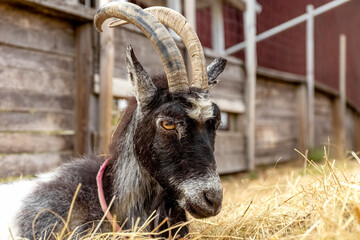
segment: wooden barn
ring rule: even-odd
[[[27,175],[50,170],[74,158],[87,154],[104,154],[113,129],[126,103],[124,99],[133,93],[128,81],[125,60],[126,45],[132,45],[140,61],[149,72],[156,73],[163,72],[160,60],[153,46],[141,32],[132,26],[125,26],[100,34],[95,31],[92,21],[97,7],[105,1],[85,0],[2,0],[0,4],[0,177]],[[231,47],[244,40],[244,32],[249,31],[243,23],[243,13],[252,11],[258,19],[257,31],[265,31],[277,25],[264,27],[270,8],[265,1],[225,0],[206,1],[184,0],[156,0],[152,1],[130,1],[144,7],[156,5],[168,6],[184,14],[197,30],[209,63],[217,56],[224,56],[229,60],[220,82],[212,93],[213,99],[219,106],[222,112],[222,125],[217,137],[215,151],[220,173],[230,173],[252,169],[257,165],[294,160],[301,156],[293,149],[305,150],[323,146],[329,137],[333,143],[342,144],[342,149],[360,151],[360,126],[359,121],[360,99],[353,96],[352,86],[359,86],[359,74],[351,66],[359,61],[360,56],[351,56],[346,66],[350,66],[346,76],[348,93],[345,97],[341,90],[322,80],[326,75],[316,74],[312,104],[309,105],[307,72],[294,70],[284,57],[291,53],[300,61],[292,64],[304,64],[301,53],[306,52],[305,43],[301,43],[299,52],[283,51],[289,35],[279,34],[276,40],[284,44],[258,45],[258,66],[252,74],[250,56],[244,62],[244,50],[231,51]],[[282,52],[275,63],[270,58],[271,52]],[[179,39],[178,46],[186,57],[186,49]],[[313,110],[313,121],[308,121],[309,108]],[[308,140],[309,132],[313,123],[313,139]],[[348,49],[355,40],[348,36]],[[340,7],[354,7],[354,1]],[[252,86],[251,76],[255,77],[257,86]],[[294,16],[284,16],[285,21],[296,16],[297,12]],[[321,71],[327,71],[325,66],[321,65]],[[323,1],[319,6],[332,1]],[[253,8],[246,2],[253,2]],[[295,37],[298,29],[293,29]],[[339,58],[337,49],[335,59]]]

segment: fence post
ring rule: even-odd
[[[194,0],[185,0],[184,3],[184,10],[185,16],[187,20],[196,32],[196,1]]]
[[[184,0],[184,15],[189,23],[193,28],[196,32],[196,0]],[[191,64],[190,57],[187,51],[186,52],[186,60],[184,59],[186,63],[186,66],[188,74],[189,79],[191,79],[193,78],[192,73],[192,68]]]
[[[247,79],[247,116],[248,120],[247,137],[247,148],[248,170],[253,171],[255,168],[255,128],[256,88],[256,69],[257,65],[256,46],[256,0],[246,0],[247,7],[244,18],[245,26],[245,35],[246,43],[245,60]]]
[[[220,0],[216,0],[211,3],[212,28],[212,38],[213,48],[217,53],[222,54],[223,54],[225,50],[225,46],[224,37],[225,37],[224,32],[224,22],[222,5],[222,1]]]
[[[76,70],[76,94],[75,98],[76,104],[75,129],[76,135],[75,133],[74,148],[76,155],[82,155],[87,154],[91,151],[89,120],[89,104],[91,92],[93,72],[92,73],[93,63],[93,57],[92,34],[92,24],[88,23],[76,27],[76,35],[75,39],[76,43],[76,58],[75,62]]]
[[[339,38],[339,98],[335,102],[335,109],[336,107],[334,118],[335,116],[334,123],[335,143],[337,148],[339,152],[337,157],[342,158],[345,151],[346,145],[346,36],[342,33]]]
[[[99,74],[100,78],[99,108],[99,129],[98,150],[102,153],[108,153],[108,146],[110,142],[112,129],[111,125],[112,119],[112,100],[113,102],[112,86],[114,63],[114,29],[105,28],[103,32],[100,35],[100,70]],[[108,0],[101,0],[100,3],[101,6],[110,1]],[[107,20],[103,25],[106,25]]]
[[[314,99],[314,59],[314,13],[313,15],[314,5],[307,5],[307,10],[308,18],[307,16],[306,37],[306,55],[307,61],[306,59],[307,85],[307,98],[308,96],[307,105],[307,112],[308,120],[307,118],[308,130],[308,139],[307,144],[309,149],[314,148],[315,144],[315,122]]]
[[[181,0],[167,0],[166,3],[166,5],[167,7],[172,9],[180,13],[182,13],[182,5]],[[181,40],[181,38],[170,28],[168,28],[169,31],[174,39],[179,40]]]

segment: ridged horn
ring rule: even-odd
[[[208,78],[206,68],[206,64],[202,46],[195,31],[187,21],[186,18],[179,13],[174,10],[168,8],[162,7],[150,7],[143,10],[150,13],[156,17],[162,24],[174,30],[180,37],[184,43],[187,49],[191,61],[193,77],[193,86],[196,87],[207,90],[208,88]],[[117,27],[123,25],[128,23],[122,20],[115,20],[108,25],[111,27]]]
[[[111,2],[106,4],[98,10],[94,18],[94,22],[96,29],[100,32],[102,32],[102,23],[109,18],[116,17],[132,24],[141,30],[152,43],[160,56],[168,81],[170,92],[187,91],[189,87],[189,85],[185,65],[181,54],[175,42],[166,28],[161,23],[158,19],[138,6],[134,4],[126,2]]]

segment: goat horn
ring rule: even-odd
[[[186,18],[179,13],[174,10],[168,8],[162,7],[150,7],[143,10],[150,13],[156,17],[161,23],[168,27],[172,28],[180,37],[184,43],[186,47],[189,54],[192,66],[193,80],[193,86],[203,89],[208,89],[208,78],[206,68],[205,59],[203,51],[202,46],[195,31],[187,21]],[[112,28],[127,24],[127,22],[122,20],[115,20],[108,25]]]
[[[94,18],[94,22],[96,29],[100,32],[102,32],[102,23],[109,18],[115,17],[126,21],[132,24],[141,30],[153,44],[160,56],[168,81],[170,92],[187,91],[189,86],[186,69],[182,56],[175,42],[165,27],[161,24],[157,18],[145,11],[137,5],[125,2],[120,3],[118,2],[111,2],[106,4],[98,10]]]

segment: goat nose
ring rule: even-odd
[[[204,198],[209,208],[213,209],[213,212],[215,215],[220,212],[222,203],[223,193],[222,195],[222,190],[212,189],[208,189],[203,191]]]

